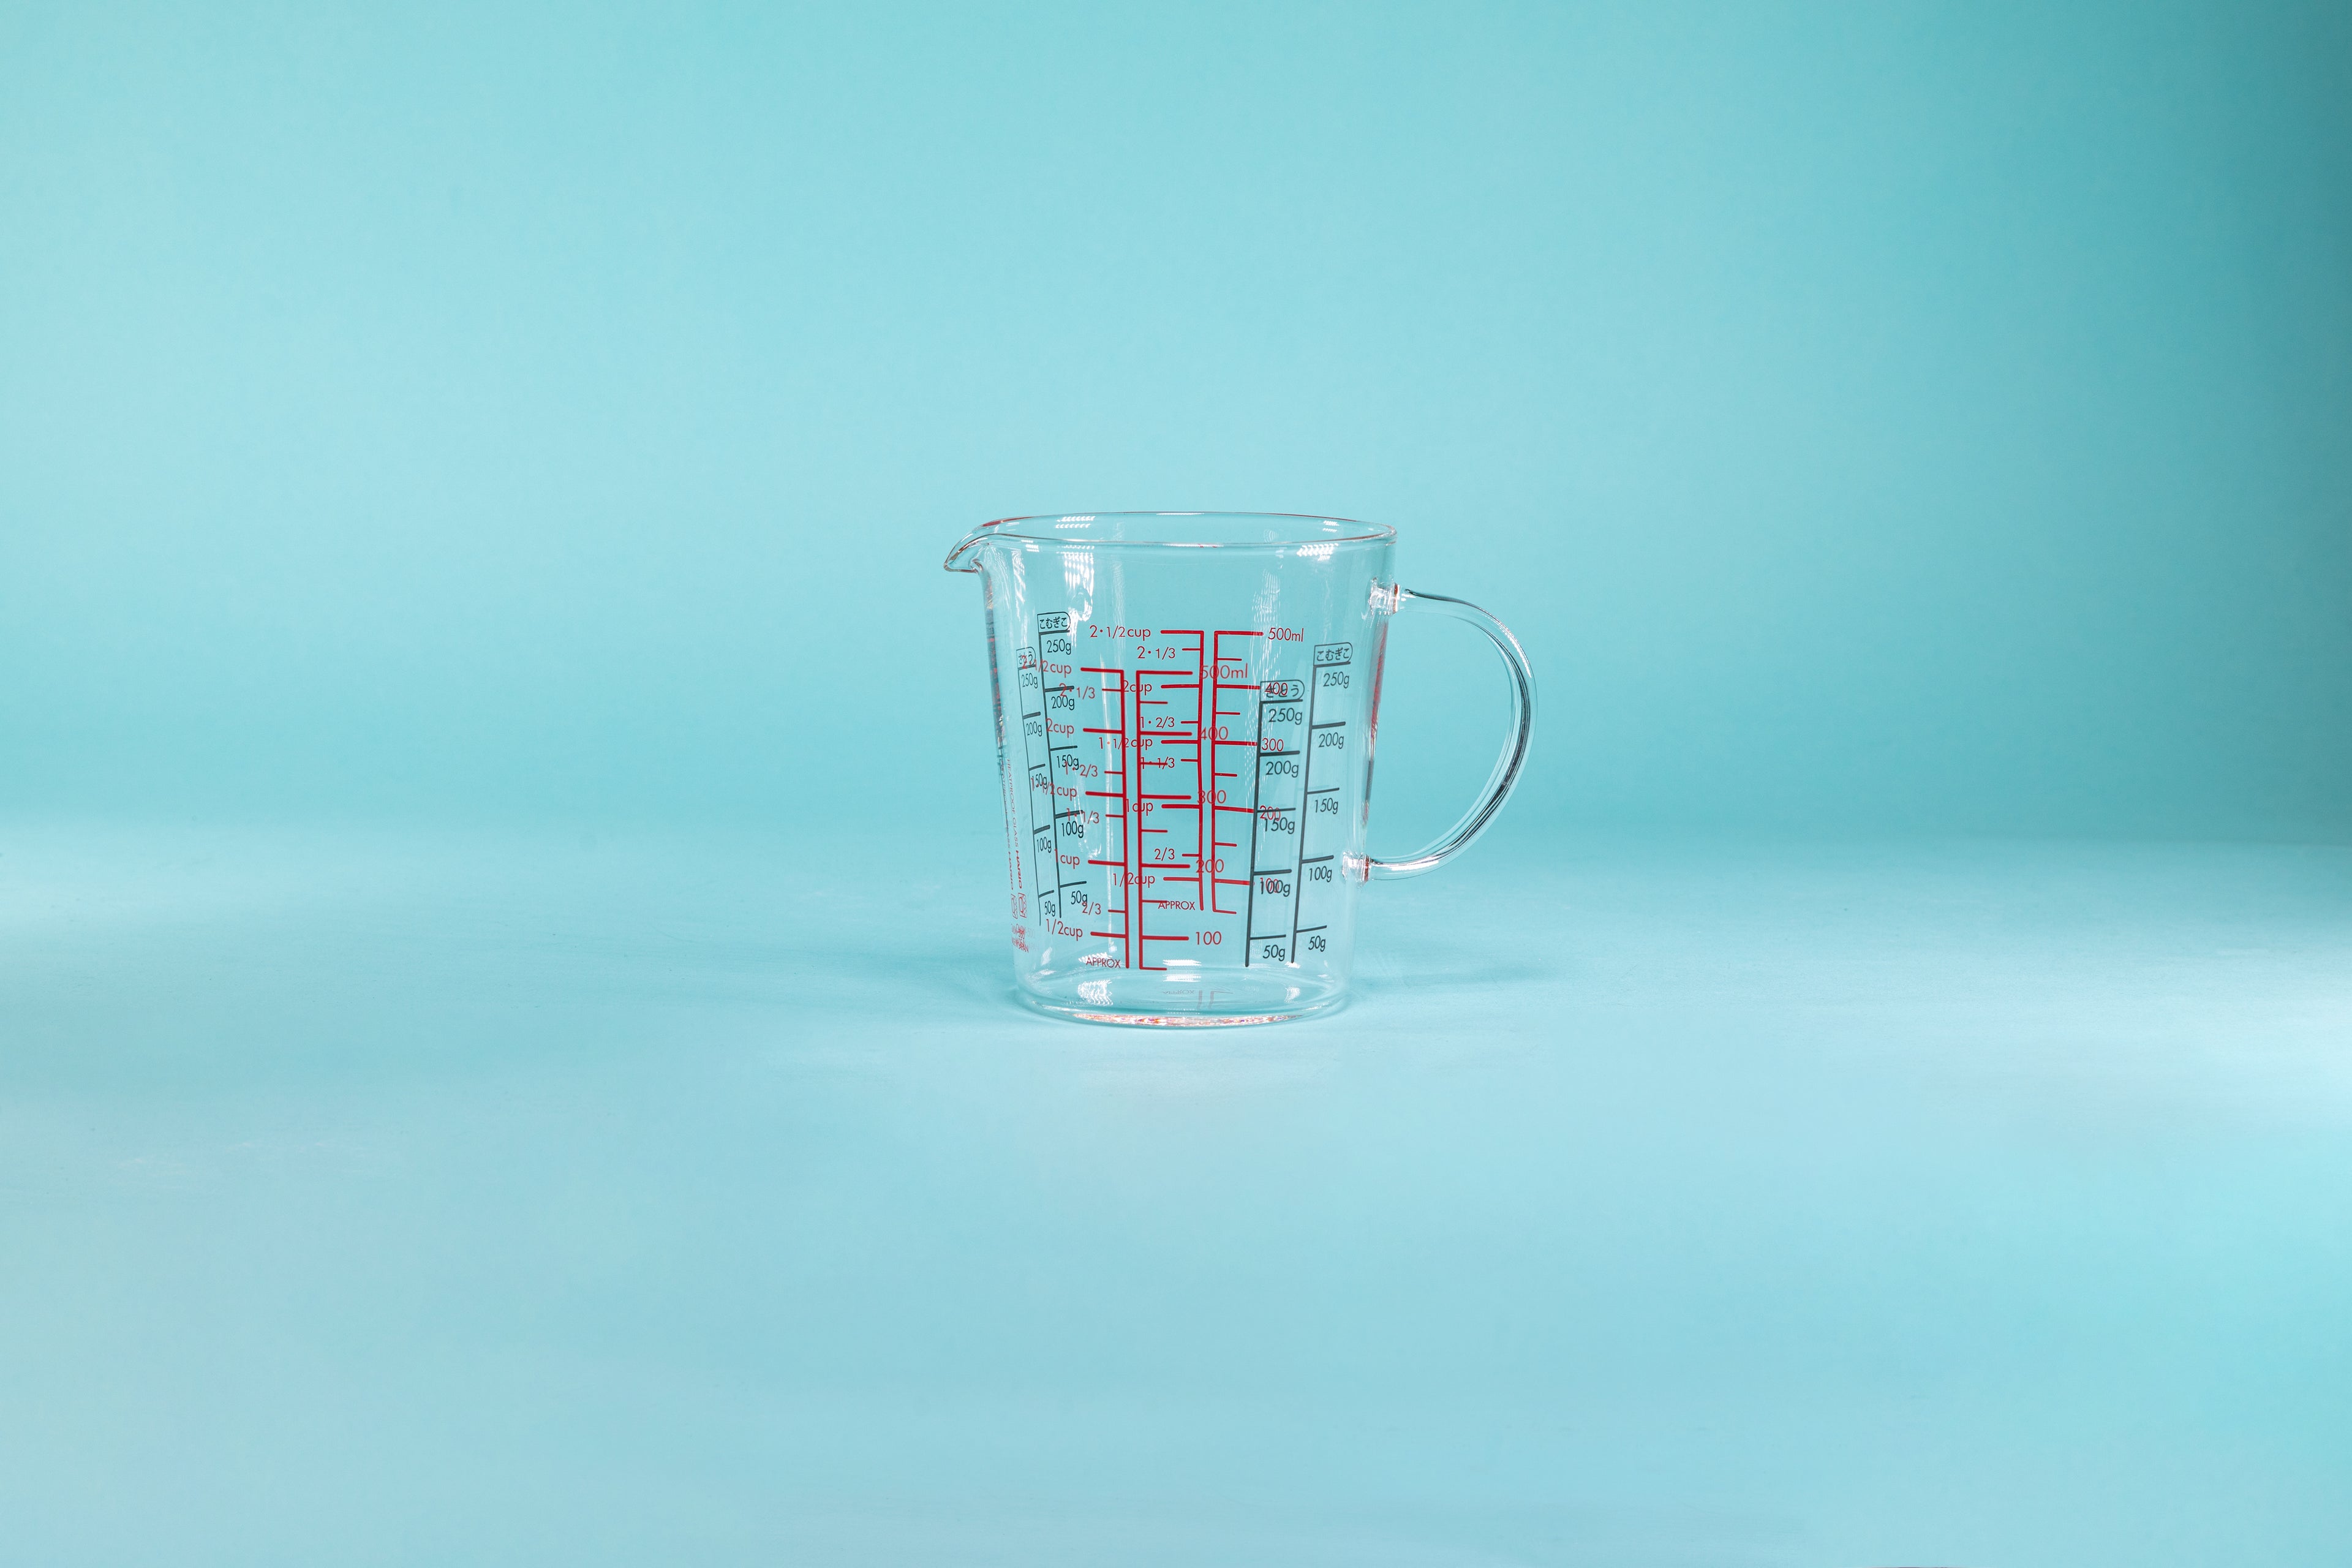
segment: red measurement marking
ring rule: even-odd
[[[1139,835],[1122,831],[1122,854],[1126,863],[1122,918],[1125,945],[1124,960],[1128,967],[1136,967],[1138,955],[1134,933],[1139,932],[1142,921],[1139,859],[1141,847]],[[1140,722],[1139,703],[1127,703],[1124,697],[1129,678],[1120,671],[1119,687],[1122,693],[1121,714],[1122,728],[1133,727],[1139,737],[1136,742],[1137,753],[1140,752]],[[1139,800],[1123,802],[1123,816],[1140,818]],[[1131,775],[1122,783],[1122,789],[1140,791]]]
[[[1220,680],[1228,663],[1245,674],[1256,661],[1227,658],[1222,649],[1224,637],[1265,639],[1263,630],[1160,628],[1159,637],[1195,639],[1192,681],[1163,679],[1184,672],[1181,664],[1166,670],[1113,666],[1082,666],[1079,671],[1097,676],[1109,724],[1082,727],[1081,732],[1097,736],[1105,763],[1098,782],[1108,787],[1078,791],[1080,798],[1120,802],[1117,815],[1105,806],[1094,820],[1101,824],[1118,817],[1120,840],[1109,855],[1086,858],[1087,866],[1118,867],[1125,873],[1119,910],[1122,925],[1088,933],[1115,942],[1126,966],[1165,972],[1146,958],[1150,942],[1197,942],[1197,931],[1151,933],[1146,917],[1150,908],[1234,916],[1242,911],[1223,908],[1221,887],[1252,888],[1255,877],[1214,877],[1208,867],[1207,848],[1236,849],[1244,840],[1217,840],[1207,821],[1211,812],[1253,814],[1253,805],[1213,805],[1209,801],[1208,780],[1238,781],[1241,770],[1215,768],[1206,753],[1212,745],[1264,751],[1257,739],[1229,739],[1233,731],[1253,728],[1248,706],[1230,710],[1222,706],[1222,692],[1263,693],[1262,682]],[[1145,866],[1144,836],[1179,837],[1184,830],[1195,837],[1192,871],[1176,876],[1182,861]],[[1171,784],[1170,776],[1136,771],[1181,766],[1167,751],[1194,751],[1195,788],[1192,794],[1144,788],[1146,778]],[[1208,889],[1207,902],[1144,896],[1150,882]],[[1181,707],[1167,692],[1191,690],[1194,716],[1145,716],[1143,707]],[[1191,830],[1146,826],[1159,810],[1191,813],[1196,820]],[[1145,651],[1121,648],[1113,657]]]

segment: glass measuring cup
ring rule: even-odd
[[[1008,845],[1015,979],[1023,1000],[1049,1014],[1087,1022],[1163,1026],[1244,1025],[1300,1018],[1343,1004],[1350,971],[1356,890],[1370,879],[1417,876],[1459,853],[1490,823],[1518,778],[1535,714],[1532,674],[1518,643],[1497,619],[1466,602],[1401,588],[1391,573],[1395,530],[1339,519],[1271,514],[1128,512],[996,520],[965,535],[943,565],[982,577]],[[1485,789],[1461,820],[1420,854],[1391,860],[1366,852],[1373,747],[1387,623],[1404,611],[1442,614],[1474,625],[1495,643],[1513,684],[1512,725]]]

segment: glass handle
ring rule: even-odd
[[[1496,647],[1513,682],[1514,712],[1510,731],[1482,793],[1466,814],[1439,838],[1416,855],[1398,859],[1385,859],[1367,855],[1363,861],[1365,879],[1409,878],[1431,870],[1467,847],[1490,824],[1517,784],[1530,743],[1535,710],[1535,691],[1532,672],[1519,643],[1498,619],[1472,604],[1447,596],[1412,592],[1399,586],[1377,593],[1391,614],[1417,610],[1465,622],[1484,633]]]

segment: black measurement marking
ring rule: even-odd
[[[1307,800],[1317,795],[1339,793],[1339,785],[1318,789],[1311,784],[1315,754],[1323,748],[1312,742],[1317,731],[1345,729],[1347,721],[1319,721],[1318,714],[1320,693],[1326,684],[1320,677],[1326,668],[1344,666],[1352,660],[1352,645],[1344,643],[1316,646],[1314,664],[1307,681],[1307,734],[1298,818],[1297,866],[1301,874],[1295,878],[1292,891],[1292,926],[1286,950],[1289,962],[1297,963],[1298,937],[1307,932],[1328,928],[1302,926],[1304,892],[1308,879],[1304,873],[1307,866],[1330,862],[1332,856],[1309,857],[1306,855],[1309,815],[1305,808]]]
[[[1031,832],[1033,885],[1038,889],[1040,908],[1035,913],[1056,922],[1062,919],[1062,903],[1052,774],[1052,755],[1049,709],[1043,684],[1043,638],[1050,616],[1038,616],[1039,633],[1027,649],[1027,668],[1017,670],[1023,730],[1024,766],[1028,780],[1028,816]],[[1042,789],[1047,809],[1045,825],[1038,825],[1036,807]],[[1052,857],[1053,876],[1049,879],[1038,861],[1039,855]],[[1033,748],[1038,739],[1045,742],[1045,755],[1040,763]],[[1036,712],[1029,712],[1032,688],[1035,689]],[[1049,887],[1054,890],[1049,903],[1043,895]]]
[[[1067,787],[1079,790],[1084,775],[1077,768],[1057,768],[1056,752],[1066,752],[1074,761],[1079,754],[1076,741],[1077,709],[1075,682],[1067,680],[1051,687],[1043,684],[1045,639],[1050,637],[1068,637],[1069,611],[1040,612],[1037,617],[1037,649],[1041,714],[1051,715],[1053,695],[1066,695],[1073,741],[1057,747],[1053,741],[1049,717],[1040,718],[1045,726],[1046,789],[1053,827],[1045,835],[1055,860],[1053,885],[1059,917],[1075,927],[1081,922],[1068,919],[1066,893],[1074,887],[1083,890],[1091,886],[1087,876],[1066,877],[1063,861],[1063,839],[1075,837],[1081,873],[1088,858],[1085,839],[1085,807],[1081,805],[1062,808],[1055,793],[1057,773],[1066,773]],[[1063,824],[1072,818],[1077,819],[1077,834],[1066,835]],[[1075,664],[1075,647],[1064,650],[1063,657]]]

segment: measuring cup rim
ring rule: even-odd
[[[1303,547],[1385,543],[1395,539],[1395,528],[1324,513],[1310,514],[1213,510],[1138,510],[1008,517],[982,524],[975,533],[1045,543],[1083,544],[1090,548],[1204,549],[1290,552]],[[1142,518],[1169,519],[1194,518],[1255,521],[1276,524],[1305,522],[1359,531],[1340,533],[1296,531],[1295,537],[1254,540],[1109,539],[1074,536],[1070,529],[1107,521]]]

